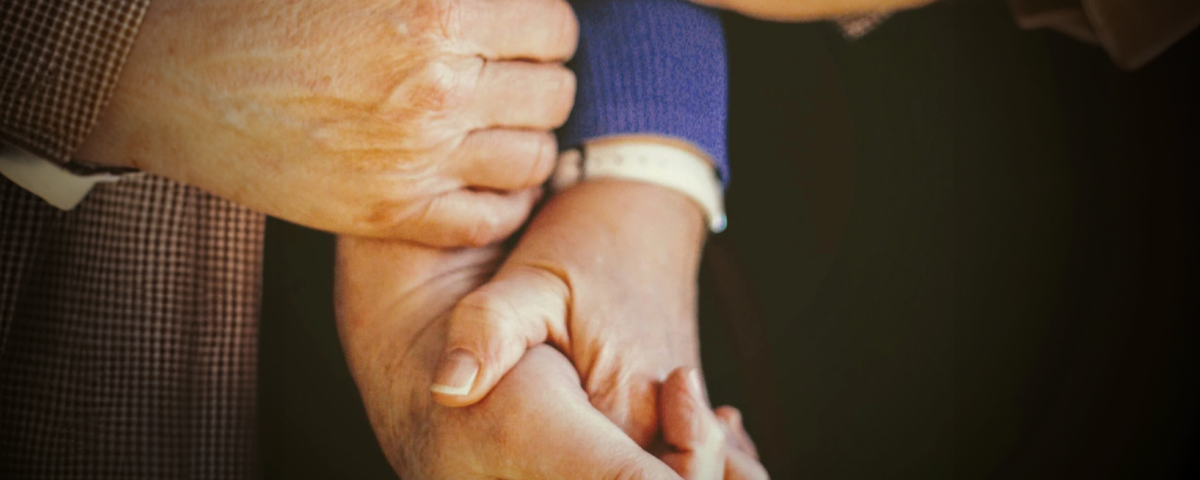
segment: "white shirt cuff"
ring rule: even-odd
[[[0,142],[0,174],[57,208],[68,211],[77,206],[97,183],[117,181],[121,176],[108,173],[101,173],[89,175],[80,175],[70,172],[54,162],[41,158],[23,150]]]

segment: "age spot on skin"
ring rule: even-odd
[[[410,24],[414,18],[418,18],[415,15],[417,7],[413,5],[406,4],[398,7],[392,10],[387,13],[387,18],[390,23],[395,34],[405,37],[413,34],[414,28]]]
[[[230,109],[225,112],[223,119],[226,123],[232,126],[239,131],[243,131],[247,130],[247,124],[244,112],[236,109]]]

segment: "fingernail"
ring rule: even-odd
[[[687,375],[686,382],[691,393],[697,399],[704,399],[702,391],[699,369],[691,369]]]
[[[469,393],[480,368],[480,362],[476,356],[462,349],[457,349],[445,355],[435,376],[431,390],[436,393],[459,396]]]

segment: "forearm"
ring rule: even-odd
[[[370,424],[382,451],[394,470],[404,478],[429,478],[431,475],[420,473],[421,461],[413,455],[419,455],[426,440],[418,436],[423,418],[427,418],[434,404],[428,389],[434,367],[444,347],[445,317],[440,316],[427,323],[412,336],[401,335],[398,331],[372,328],[342,328],[342,340],[345,345],[347,364],[357,386]]]
[[[693,0],[699,3],[714,7],[736,11],[746,15],[763,19],[779,21],[802,21],[827,20],[850,16],[915,8],[930,3],[935,0],[809,0],[805,1],[789,0]]]
[[[647,183],[614,179],[601,179],[580,184],[555,196],[534,219],[510,261],[553,266],[576,283],[574,289],[590,283],[610,281],[618,283],[646,283],[659,287],[665,282],[674,285],[694,284],[704,240],[708,237],[702,211],[692,199],[678,192]],[[589,278],[600,272],[615,272],[620,278]],[[587,239],[587,248],[579,248],[580,243],[563,239]]]
[[[388,460],[403,478],[575,478],[596,480],[614,478],[677,478],[667,466],[648,455],[590,405],[577,372],[562,354],[544,345],[522,350],[521,361],[496,387],[487,400],[468,408],[448,408],[434,403],[428,389],[435,363],[446,347],[448,308],[484,281],[503,252],[496,248],[457,250],[415,249],[409,244],[343,238],[338,247],[338,323],[349,366],[360,390],[370,421]]]
[[[503,252],[495,247],[460,250],[440,250],[406,243],[347,237],[341,237],[338,242],[335,296],[338,328],[349,368],[359,388],[369,419],[386,456],[398,472],[409,472],[421,464],[408,457],[422,438],[400,438],[403,433],[420,431],[412,422],[426,416],[433,402],[428,392],[434,365],[443,349],[446,317],[456,302],[490,276]]]

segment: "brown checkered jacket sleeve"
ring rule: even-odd
[[[69,161],[72,153],[82,142],[111,96],[122,66],[150,0],[0,0],[0,140],[25,149],[37,155],[62,163]]]
[[[262,258],[263,216],[226,200],[164,178],[141,173],[98,186],[70,213],[58,210],[0,175],[0,479],[55,480],[155,479],[240,480],[254,478],[255,377],[260,270]],[[150,0],[0,0],[0,140],[60,162],[69,160],[105,106]]]

